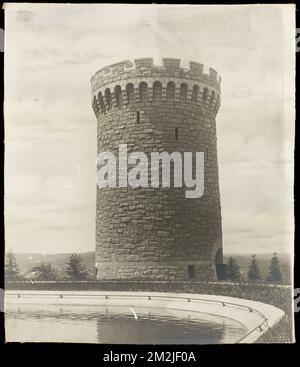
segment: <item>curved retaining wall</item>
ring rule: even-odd
[[[253,343],[267,330],[280,320],[285,315],[283,311],[271,305],[260,302],[253,301],[231,297],[221,296],[189,294],[168,293],[154,292],[105,292],[65,291],[61,292],[53,291],[30,292],[26,291],[5,291],[5,309],[12,309],[23,304],[69,305],[119,305],[133,307],[166,308],[171,311],[176,315],[176,310],[190,311],[230,318],[243,324],[248,330],[244,337],[237,341],[239,343]]]

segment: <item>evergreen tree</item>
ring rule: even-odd
[[[67,264],[66,273],[70,279],[75,280],[85,280],[88,274],[85,267],[82,263],[82,260],[80,255],[75,253],[71,254],[71,255]]]
[[[19,269],[15,255],[11,252],[8,252],[6,255],[5,270],[5,276],[7,280],[16,280],[18,277],[19,279]]]
[[[36,279],[39,280],[45,281],[50,280],[56,280],[56,274],[53,268],[52,267],[51,263],[47,264],[41,263],[40,265],[32,268],[31,271],[32,272],[36,273],[37,275]]]
[[[252,259],[249,268],[248,273],[248,277],[249,281],[254,282],[256,282],[260,280],[261,279],[260,274],[259,267],[256,259],[256,255],[252,255]]]
[[[230,257],[228,260],[226,272],[226,278],[231,281],[240,281],[241,277],[240,267],[237,262],[233,257]]]
[[[282,279],[281,266],[278,257],[276,253],[273,253],[269,268],[269,274],[268,281],[269,281],[273,283],[281,283]]]

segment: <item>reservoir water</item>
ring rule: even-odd
[[[7,308],[5,316],[6,337],[9,341],[30,342],[75,342],[121,344],[211,344],[234,343],[247,333],[247,328],[238,322],[231,319],[203,313],[163,308],[153,308],[105,305],[67,305],[23,304]]]

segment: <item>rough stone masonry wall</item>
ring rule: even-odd
[[[215,258],[222,262],[222,237],[215,119],[220,103],[220,81],[212,68],[209,75],[203,74],[202,64],[190,63],[190,70],[181,69],[177,59],[164,59],[164,67],[154,66],[151,59],[136,60],[135,67],[127,62],[121,63],[102,69],[92,79],[92,104],[98,121],[97,132],[98,152],[109,151],[118,156],[119,144],[127,144],[129,153],[133,151],[141,151],[149,154],[154,151],[181,152],[205,152],[205,182],[204,195],[198,199],[185,198],[185,188],[129,188],[102,188],[97,190],[96,235],[96,259],[99,279],[134,279],[177,280],[188,279],[192,270],[195,279],[207,280],[216,278]]]

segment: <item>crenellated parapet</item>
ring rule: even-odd
[[[163,58],[163,66],[159,66],[153,65],[153,58],[135,59],[134,64],[128,60],[102,68],[91,78],[92,90],[92,106],[97,117],[100,114],[104,114],[111,108],[146,101],[169,101],[191,103],[202,107],[209,110],[215,114],[217,114],[220,104],[220,85],[221,79],[215,70],[210,67],[209,74],[203,73],[203,65],[199,63],[190,61],[190,69],[185,69],[180,67],[180,59]]]
[[[104,85],[118,81],[134,78],[146,78],[150,76],[161,78],[171,78],[173,77],[190,80],[196,80],[214,88],[220,92],[220,87],[221,79],[215,70],[209,67],[209,73],[204,73],[203,71],[204,65],[200,63],[191,61],[189,64],[189,69],[183,68],[180,67],[180,59],[168,58],[163,58],[163,66],[158,66],[153,64],[153,58],[143,58],[141,59],[135,59],[134,62],[128,60],[104,67],[95,73],[91,79],[92,87],[92,93]]]

